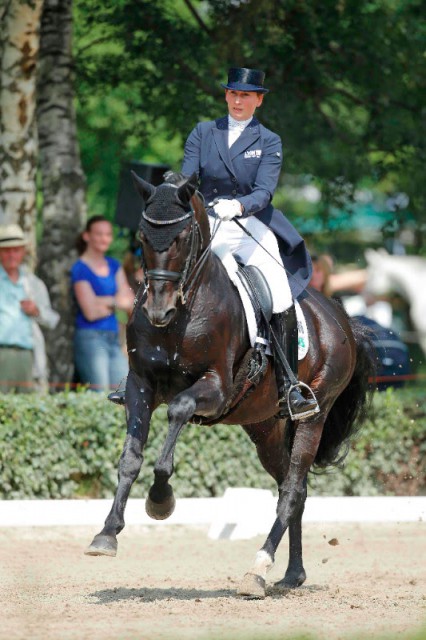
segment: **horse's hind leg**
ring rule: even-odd
[[[297,573],[301,579],[304,573],[301,555],[301,529],[299,530],[306,497],[306,479],[308,471],[315,459],[323,428],[323,420],[315,422],[299,422],[295,429],[295,434],[288,471],[280,487],[277,509],[277,517],[267,538],[264,545],[258,553],[253,567],[245,576],[243,582],[238,591],[239,594],[251,597],[263,598],[265,594],[266,575],[273,565],[276,551],[287,528],[292,524],[292,550],[293,554],[286,576],[294,580]],[[301,558],[296,558],[299,553]]]
[[[302,537],[302,519],[307,493],[306,485],[307,481],[305,477],[304,487],[305,485],[305,498],[301,510],[289,523],[289,560],[287,569],[283,579],[275,583],[275,586],[282,588],[295,588],[300,586],[306,581],[306,573],[303,564]]]
[[[245,427],[251,439],[256,445],[258,456],[265,469],[276,480],[279,490],[283,483],[289,470],[293,428],[289,423],[285,423],[274,418],[260,425]],[[292,588],[300,586],[307,579],[303,564],[302,549],[302,519],[304,504],[300,511],[289,523],[289,561],[284,579],[275,584],[280,587]],[[304,483],[305,493],[307,482],[305,477]]]
[[[117,534],[125,527],[124,512],[131,488],[139,474],[143,459],[142,452],[148,436],[149,425],[152,411],[152,395],[151,390],[142,384],[132,370],[128,377],[126,392],[127,426],[127,433],[121,457],[119,462],[118,477],[118,484],[111,510],[106,519],[102,531],[95,536],[91,544],[85,552],[86,555],[100,555],[115,556],[117,548]]]

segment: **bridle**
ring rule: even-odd
[[[154,280],[161,281],[169,281],[178,283],[178,296],[184,305],[186,304],[186,298],[189,288],[188,283],[192,276],[196,268],[206,255],[207,250],[210,248],[210,243],[197,262],[197,256],[203,242],[200,226],[195,217],[195,210],[190,202],[190,210],[180,217],[169,220],[154,220],[147,216],[145,210],[142,214],[145,220],[157,225],[170,225],[188,219],[191,223],[191,227],[189,232],[191,240],[190,249],[188,254],[182,271],[173,271],[159,268],[153,269],[147,269],[143,259],[142,265],[145,276],[145,280],[146,284],[145,291],[149,290],[149,283]]]

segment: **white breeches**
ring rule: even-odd
[[[255,238],[257,242],[249,236],[232,220],[219,223],[219,219],[209,216],[210,225],[212,236],[215,233],[212,243],[212,249],[219,257],[223,256],[226,248],[234,255],[238,255],[244,264],[257,266],[266,279],[270,288],[273,302],[273,313],[280,313],[289,308],[293,303],[291,292],[286,274],[279,251],[278,244],[274,233],[263,223],[253,216],[246,218],[236,218]]]

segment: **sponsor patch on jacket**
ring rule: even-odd
[[[257,149],[253,150],[247,150],[244,154],[244,158],[260,158],[262,154],[262,150],[260,149]]]

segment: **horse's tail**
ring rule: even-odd
[[[350,321],[356,344],[356,363],[352,377],[348,385],[337,398],[330,411],[325,422],[322,436],[314,464],[315,467],[323,468],[330,465],[338,465],[342,463],[349,451],[351,440],[359,430],[365,420],[371,403],[374,387],[368,379],[375,377],[376,367],[374,357],[374,348],[370,346],[369,329],[354,319]]]

